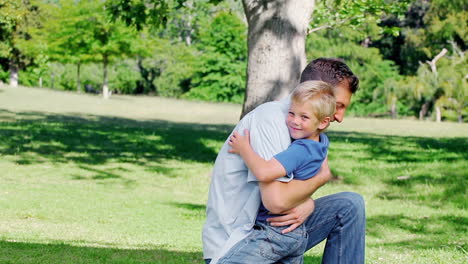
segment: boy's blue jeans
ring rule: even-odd
[[[218,263],[239,263],[243,264],[256,263],[303,263],[303,254],[308,250],[322,241],[327,239],[322,260],[323,264],[363,264],[365,256],[365,207],[363,198],[358,194],[350,192],[344,192],[323,197],[315,200],[315,210],[302,225],[292,232],[282,235],[281,231],[286,227],[273,227],[263,222],[257,222],[251,235],[234,246]]]

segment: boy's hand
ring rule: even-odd
[[[243,136],[239,133],[236,131],[234,131],[228,143],[232,148],[227,152],[231,153],[240,154],[243,150],[249,147],[250,147],[250,138],[248,129],[245,129],[244,132],[244,136]]]

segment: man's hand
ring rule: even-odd
[[[241,152],[248,148],[250,148],[250,137],[248,129],[245,129],[244,132],[244,136],[243,136],[239,133],[236,131],[234,131],[228,143],[231,147],[231,148],[228,152],[230,153],[241,154]]]
[[[292,231],[302,224],[311,215],[315,208],[315,203],[313,199],[309,198],[303,203],[294,208],[284,212],[285,215],[269,218],[266,220],[273,226],[284,226],[291,225],[282,231],[283,234],[285,234]]]

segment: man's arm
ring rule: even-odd
[[[260,189],[264,206],[273,214],[281,214],[300,205],[300,204],[305,203],[316,190],[330,180],[331,174],[328,165],[328,159],[326,158],[323,163],[319,172],[313,177],[305,181],[297,180],[293,180],[287,183],[277,181],[267,182],[259,182]]]

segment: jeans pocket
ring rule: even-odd
[[[263,257],[275,261],[277,261],[288,256],[294,255],[298,254],[297,250],[303,250],[304,247],[302,246],[306,244],[306,233],[303,224],[294,230],[286,234],[283,234],[280,232],[286,228],[280,227],[279,229],[278,227],[266,226],[265,231],[265,238],[264,242],[260,246],[260,251]]]

